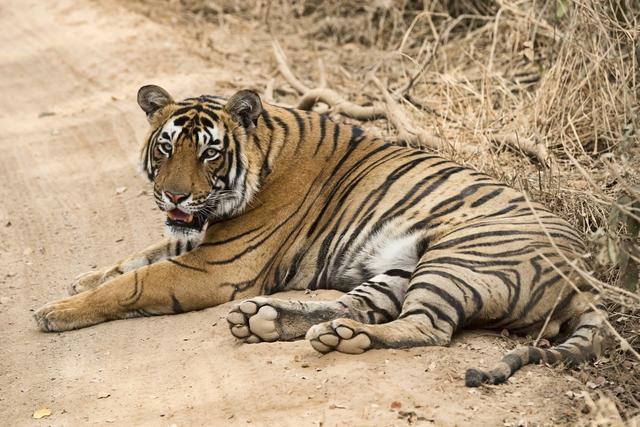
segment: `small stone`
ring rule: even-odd
[[[52,413],[51,409],[47,407],[43,407],[39,409],[35,411],[34,411],[33,415],[32,415],[34,419],[39,419],[50,416]]]
[[[122,186],[115,189],[116,193],[117,194],[119,195],[123,193],[127,190],[127,188],[126,186]]]

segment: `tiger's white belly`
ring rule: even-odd
[[[353,254],[351,265],[344,271],[343,275],[352,279],[357,282],[366,281],[372,277],[393,269],[398,269],[413,272],[420,258],[419,249],[419,242],[424,232],[407,233],[402,231],[404,227],[396,221],[391,221],[377,233],[370,237],[359,253]],[[368,277],[362,277],[362,265],[369,272]]]

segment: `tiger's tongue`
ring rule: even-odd
[[[170,219],[175,221],[179,221],[183,222],[188,223],[192,222],[193,218],[193,215],[186,213],[183,212],[178,209],[173,209],[175,210],[168,211],[167,214]]]

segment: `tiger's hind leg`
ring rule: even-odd
[[[231,332],[235,337],[248,343],[255,343],[265,341],[290,340],[303,337],[310,327],[316,324],[339,318],[346,318],[365,323],[379,323],[392,321],[399,315],[404,294],[408,285],[410,273],[402,270],[391,270],[383,274],[380,274],[365,282],[335,301],[292,301],[263,297],[257,297],[236,304],[231,310],[227,317]],[[328,345],[333,344],[333,338],[327,337]]]
[[[317,351],[324,353],[331,351],[356,354],[375,348],[406,348],[420,346],[443,346],[448,345],[455,330],[475,316],[481,308],[481,299],[476,289],[468,285],[475,278],[467,271],[454,264],[434,262],[423,257],[412,276],[406,294],[400,315],[396,320],[383,324],[365,324],[349,318],[340,318],[310,327],[306,337]]]

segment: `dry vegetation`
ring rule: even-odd
[[[608,305],[611,323],[625,341],[598,363],[574,374],[599,393],[586,401],[585,410],[603,411],[614,403],[624,420],[640,414],[640,362],[634,357],[640,349],[640,318],[638,282],[640,211],[640,110],[639,105],[640,3],[630,0],[464,0],[278,1],[182,0],[168,2],[140,0],[129,5],[155,18],[182,25],[200,42],[200,52],[225,49],[207,35],[210,26],[227,26],[231,32],[241,29],[252,32],[255,42],[242,53],[248,66],[259,66],[272,72],[253,84],[269,101],[332,113],[338,120],[363,121],[362,126],[397,141],[437,151],[487,172],[526,192],[533,199],[542,201],[581,230],[589,242],[590,253],[582,261],[582,277],[599,288]],[[615,425],[614,415],[603,416]]]

